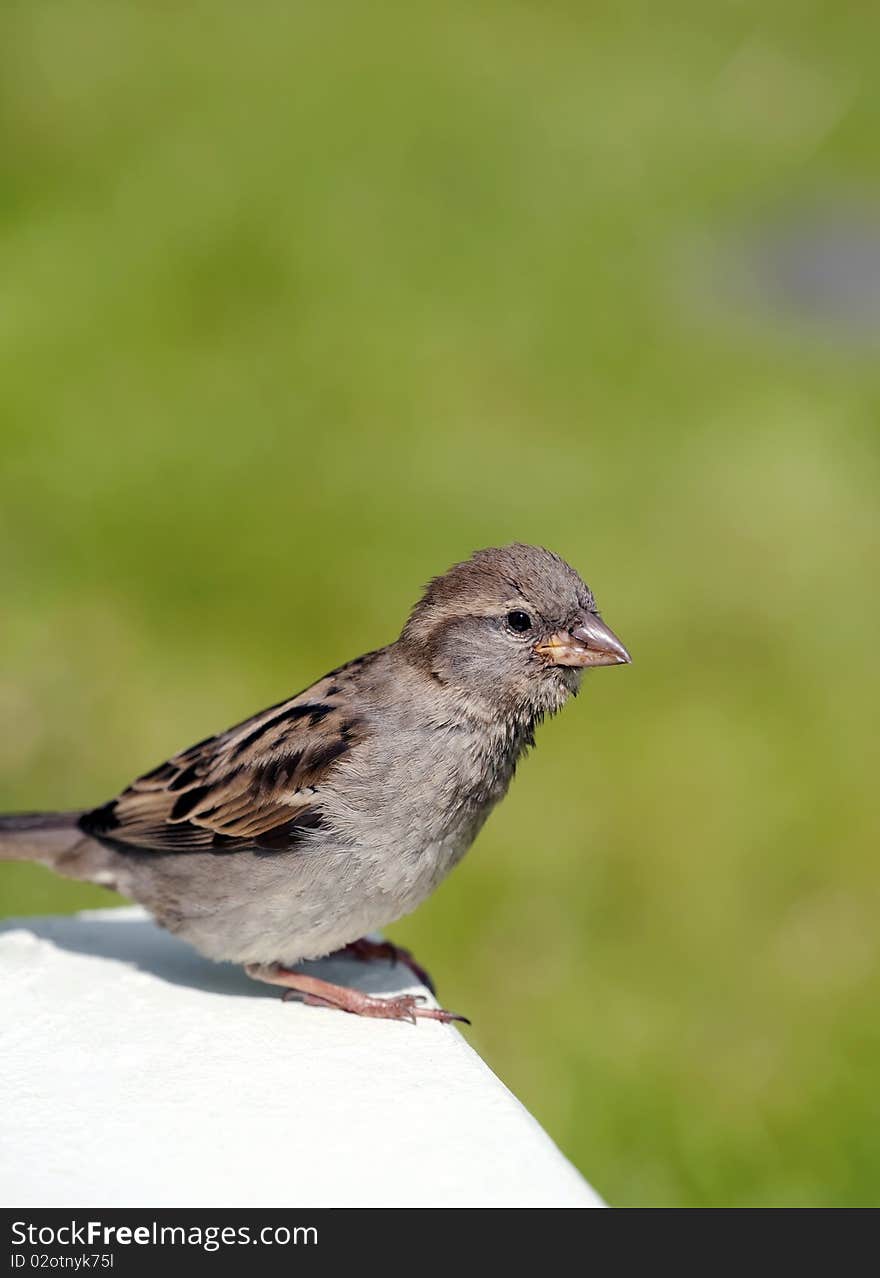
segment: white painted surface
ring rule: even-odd
[[[236,969],[210,963],[154,925],[138,908],[7,922],[0,931],[0,1203],[5,1206],[210,1206],[215,1207],[420,1206],[602,1206],[601,1201],[533,1119],[451,1026],[391,1023],[280,1001],[277,990],[257,986]],[[382,963],[333,960],[311,966],[318,974],[377,993],[411,989],[409,973]]]

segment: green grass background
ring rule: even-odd
[[[348,657],[392,639],[425,579],[478,546],[524,538],[552,546],[581,569],[636,662],[591,676],[584,696],[549,726],[469,858],[417,915],[390,930],[436,973],[445,1002],[473,1016],[472,1042],[609,1200],[617,1204],[856,1205],[880,1200],[877,724],[878,366],[875,347],[738,309],[705,269],[706,246],[835,191],[864,192],[878,176],[877,10],[851,3],[642,3],[132,4],[20,0],[4,6],[0,32],[0,368],[2,619],[0,806],[7,810],[96,804],[174,750],[298,689]],[[26,866],[0,869],[0,909],[5,914],[70,910],[114,899]]]

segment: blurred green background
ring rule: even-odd
[[[5,5],[0,23],[0,354],[2,627],[0,808],[94,805],[170,753],[304,686],[320,673],[393,637],[425,579],[478,546],[519,539],[551,545],[582,571],[636,663],[589,677],[584,697],[550,725],[469,857],[426,906],[390,931],[436,973],[445,1003],[474,1017],[470,1040],[613,1204],[856,1205],[880,1200],[877,725],[878,343],[735,302],[711,264],[715,246],[837,191],[869,190],[878,169],[877,10],[852,3],[651,3],[123,4],[25,0]],[[115,899],[26,866],[0,868],[3,914],[70,910]]]

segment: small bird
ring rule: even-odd
[[[534,728],[576,694],[585,668],[630,662],[627,650],[599,616],[592,592],[573,568],[547,549],[517,543],[478,551],[429,583],[396,641],[334,670],[304,691],[180,753],[131,783],[117,798],[93,810],[0,817],[0,859],[33,860],[69,877],[108,886],[144,905],[160,924],[213,960],[240,963],[251,978],[277,985],[308,1004],[388,1019],[466,1020],[444,1009],[425,1006],[421,996],[376,997],[296,971],[296,964],[343,950],[362,958],[399,958],[433,988],[409,952],[366,936],[416,909],[460,860],[511,782],[519,757],[534,743]]]

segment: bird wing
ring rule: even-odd
[[[306,832],[322,826],[321,788],[348,752],[365,737],[365,723],[337,699],[340,670],[296,696],[186,750],[134,781],[117,799],[85,815],[79,823],[86,832],[118,847],[160,852],[229,852],[241,850],[287,851],[301,841]]]

